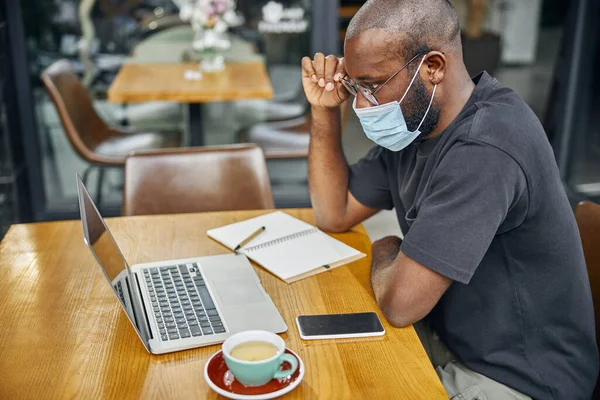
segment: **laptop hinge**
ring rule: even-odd
[[[150,337],[150,339],[154,339],[151,327],[148,316],[146,310],[144,299],[142,293],[141,286],[139,281],[138,274],[134,272],[132,274],[135,278],[138,290],[143,315]]]

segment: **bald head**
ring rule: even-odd
[[[368,30],[380,29],[390,33],[387,41],[392,51],[407,60],[420,53],[436,50],[446,53],[452,53],[462,57],[459,22],[455,9],[448,0],[369,0],[357,13],[351,21],[346,34],[346,41],[353,40]]]
[[[459,23],[455,9],[448,0],[368,0],[355,15],[348,28],[344,45],[344,66],[348,76],[355,83],[374,93],[379,105],[401,100],[401,109],[409,131],[420,129],[422,139],[440,133],[454,120],[471,95],[474,85],[464,65]],[[363,108],[372,106],[364,95],[356,95],[356,108]]]

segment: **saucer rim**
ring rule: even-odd
[[[204,377],[210,388],[219,394],[230,399],[239,400],[266,400],[278,397],[288,393],[297,387],[302,382],[305,372],[304,364],[303,361],[297,353],[287,347],[286,350],[292,353],[299,361],[299,374],[297,379],[290,385],[277,391],[271,393],[250,395],[233,393],[225,390],[216,385],[208,376],[208,367],[211,361],[220,353],[222,353],[222,349],[219,350],[212,355],[205,364],[204,371]]]

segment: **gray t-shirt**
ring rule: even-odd
[[[396,153],[377,146],[350,169],[349,189],[359,202],[372,208],[395,209],[405,237],[400,248],[407,256],[454,281],[428,317],[444,343],[468,367],[536,399],[590,399],[598,372],[598,353],[595,341],[594,317],[589,282],[576,222],[563,188],[551,147],[537,117],[514,91],[503,87],[485,72],[474,78],[476,88],[460,114],[442,134]]]

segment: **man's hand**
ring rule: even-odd
[[[341,83],[340,79],[346,75],[343,58],[339,58],[333,55],[328,55],[326,58],[323,53],[316,53],[313,61],[308,57],[302,58],[302,81],[306,96],[310,104],[314,107],[326,108],[330,109],[339,107],[349,96],[348,92]]]

